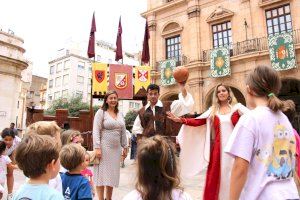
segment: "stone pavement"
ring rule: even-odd
[[[114,189],[113,196],[113,200],[122,200],[123,197],[129,192],[134,189],[134,184],[136,177],[135,172],[136,174],[136,167],[133,161],[126,158],[125,163],[125,168],[121,168],[120,183],[119,187]],[[185,191],[191,195],[194,200],[201,200],[202,198],[202,192],[204,185],[204,178],[203,174],[200,176],[198,176],[190,179],[186,179],[182,180],[182,187],[183,185]],[[22,172],[21,170],[15,170],[14,174],[15,180],[14,191],[16,191],[25,181],[25,177]],[[2,198],[6,200],[4,195],[4,198]]]

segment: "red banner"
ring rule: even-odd
[[[132,99],[133,97],[133,72],[132,73],[133,67],[131,66],[126,65],[110,64],[109,67],[109,90],[113,90],[117,91],[119,99]]]

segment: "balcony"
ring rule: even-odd
[[[268,45],[268,39],[267,37],[264,37],[260,38],[256,38],[239,42],[232,44],[231,48],[230,49],[230,57],[238,56],[242,55],[246,55],[252,53],[260,52],[263,51],[267,51],[269,50]],[[203,62],[209,62],[210,60],[210,54],[213,49],[209,49],[211,50],[203,50],[200,55],[200,61]],[[298,29],[293,31],[293,36],[294,44],[299,44],[300,42],[300,29]]]
[[[187,56],[186,56],[183,54],[182,54],[179,61],[176,62],[176,67],[178,66],[182,66],[188,64],[189,62]],[[161,60],[161,61],[156,62],[155,66],[153,70],[159,72],[160,72],[161,69],[160,68],[159,63],[165,60]],[[170,59],[172,59],[171,57]]]

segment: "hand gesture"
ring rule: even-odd
[[[102,156],[102,154],[101,149],[97,148],[95,150],[96,158],[97,156],[100,160]]]
[[[182,92],[183,97],[186,97],[187,93],[186,87],[185,86],[186,82],[181,82],[183,83],[178,83],[180,90],[181,94]]]
[[[175,122],[181,122],[181,118],[178,117],[172,113],[168,111],[167,113],[166,113],[168,118]]]

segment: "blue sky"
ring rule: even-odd
[[[57,50],[63,48],[68,40],[81,42],[88,41],[92,15],[95,10],[97,27],[96,40],[103,40],[115,44],[119,16],[122,15],[123,36],[123,50],[134,53],[139,51],[142,47],[145,19],[139,15],[147,9],[147,0],[111,0],[107,1],[101,0],[53,0],[49,1],[45,0],[10,0],[1,2],[0,23],[0,28],[6,31],[10,29],[18,36],[24,39],[24,46],[26,50],[25,56],[29,60],[33,62],[33,74],[41,76],[47,77],[48,73],[48,61],[56,54]]]

